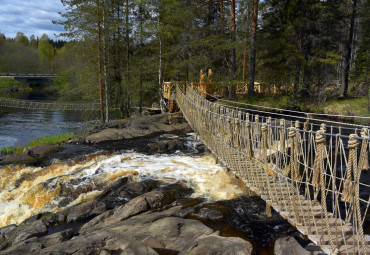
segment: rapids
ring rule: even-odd
[[[246,187],[237,179],[228,175],[227,170],[216,163],[212,155],[190,156],[177,154],[169,155],[147,155],[132,151],[113,154],[96,153],[84,157],[84,159],[61,162],[45,167],[30,167],[9,165],[0,169],[0,227],[11,224],[18,224],[35,214],[48,211],[55,212],[63,209],[69,206],[93,199],[107,187],[115,182],[118,178],[126,176],[132,181],[139,181],[149,179],[158,180],[164,184],[180,183],[194,189],[193,197],[204,197],[213,201],[237,198],[245,193]]]

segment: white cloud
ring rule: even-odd
[[[59,12],[64,12],[65,8],[59,0],[0,0],[0,32],[5,34],[8,37],[14,37],[19,30],[29,36],[33,35],[41,37],[44,32],[51,38],[55,38],[55,34],[58,34],[64,31],[63,26],[54,25],[51,21],[62,19],[58,13]]]

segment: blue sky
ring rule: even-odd
[[[45,32],[50,38],[55,38],[55,34],[57,34],[64,31],[63,26],[59,26],[52,24],[52,20],[57,20],[61,18],[58,12],[64,12],[65,8],[59,0],[0,0],[0,32],[5,34],[6,37],[14,37],[18,31],[25,33],[28,37],[33,34],[39,37]]]

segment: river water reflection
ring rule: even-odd
[[[19,145],[26,145],[31,140],[36,138],[70,132],[78,130],[83,125],[82,120],[82,114],[79,112],[57,112],[33,110],[15,109],[7,109],[1,109],[2,113],[0,116],[0,147]]]

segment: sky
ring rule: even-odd
[[[58,20],[61,18],[58,12],[64,12],[65,8],[60,0],[0,0],[0,33],[4,33],[7,38],[11,36],[13,39],[18,31],[22,32],[29,37],[33,34],[36,37],[41,37],[45,32],[50,38],[55,39],[55,34],[58,34],[64,31],[63,26],[53,25],[52,20]],[[64,39],[60,37],[56,39]]]

